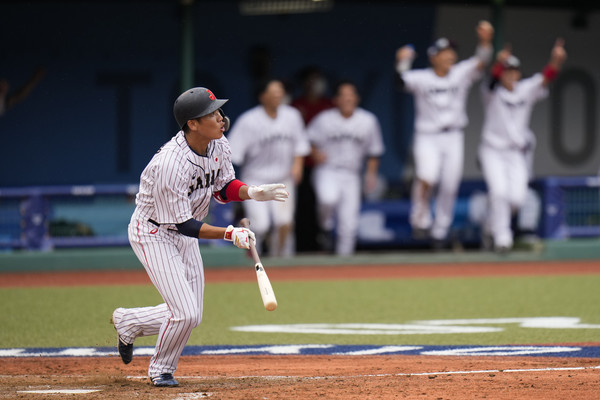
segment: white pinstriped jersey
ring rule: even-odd
[[[498,83],[492,91],[486,86],[482,87],[485,110],[485,115],[482,136],[483,142],[492,147],[500,149],[507,149],[511,148],[522,149],[536,140],[529,126],[532,110],[535,103],[548,96],[548,89],[543,86],[543,75],[538,73],[529,78],[516,82],[511,92]]]
[[[445,129],[462,130],[468,123],[468,118],[466,112],[466,103],[469,89],[474,82],[481,77],[481,73],[478,69],[479,59],[475,56],[451,66],[449,73],[443,77],[436,75],[432,68],[409,70],[401,74],[407,91],[414,94],[415,102],[415,133],[437,133]]]
[[[368,156],[378,157],[383,154],[384,148],[379,121],[374,114],[358,106],[354,111],[351,117],[345,118],[340,112],[338,108],[329,109],[321,112],[311,121],[307,129],[310,141],[326,155],[326,161],[318,166],[325,168],[336,168],[358,173],[362,170],[364,158]]]
[[[197,155],[188,145],[182,130],[158,150],[141,175],[139,191],[136,197],[136,208],[131,219],[146,220],[151,219],[161,224],[175,224],[182,223],[192,218],[201,220],[207,216],[211,199],[215,193],[222,189],[227,183],[236,177],[231,162],[231,152],[229,144],[225,137],[209,142],[206,156]]]
[[[279,105],[276,118],[271,118],[266,112],[262,105],[258,105],[242,113],[234,124],[228,136],[232,151],[232,160],[234,164],[242,166],[241,178],[245,183],[254,184],[268,182],[280,182],[290,178],[290,174],[294,157],[307,155],[310,151],[310,146],[306,134],[303,120],[299,111],[289,105]]]

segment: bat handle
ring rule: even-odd
[[[255,263],[261,263],[259,256],[254,243],[252,242],[254,241],[250,241],[250,252],[253,259]],[[240,220],[240,225],[245,228],[249,229],[250,225],[250,221],[248,218],[244,218]]]

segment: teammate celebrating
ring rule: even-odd
[[[336,87],[334,101],[336,108],[323,111],[312,120],[308,127],[309,138],[313,147],[313,157],[315,161],[313,180],[316,195],[319,220],[322,230],[329,235],[337,225],[337,240],[335,244],[335,253],[339,255],[349,255],[354,253],[357,232],[361,198],[361,175],[364,159],[367,158],[365,177],[365,190],[370,191],[375,188],[380,156],[385,152],[379,122],[374,114],[358,106],[360,99],[355,85],[349,81],[342,81]]]
[[[230,122],[220,109],[228,100],[217,99],[209,89],[197,87],[180,94],[174,105],[175,118],[181,129],[171,140],[161,147],[141,174],[139,192],[136,197],[136,206],[128,228],[130,244],[165,302],[157,306],[137,308],[118,308],[113,312],[112,320],[118,335],[118,349],[123,362],[127,364],[132,361],[134,339],[141,336],[158,335],[155,351],[150,361],[148,373],[153,386],[178,386],[173,376],[180,356],[193,328],[200,324],[202,317],[204,289],[204,270],[197,239],[226,239],[240,248],[248,249],[254,233],[247,229],[233,226],[215,227],[200,221],[207,216],[211,197],[223,202],[253,199],[260,201],[272,200],[285,201],[288,195],[283,184],[249,186],[236,179],[230,159],[230,146],[223,134]]]
[[[468,90],[475,81],[481,77],[481,72],[491,60],[492,50],[493,27],[486,21],[480,21],[476,30],[479,41],[475,56],[458,63],[454,43],[445,38],[438,39],[428,50],[431,67],[419,70],[410,70],[416,53],[410,44],[401,48],[396,52],[396,68],[404,88],[414,95],[416,112],[414,128],[413,153],[416,174],[412,188],[410,221],[414,236],[423,238],[430,235],[436,246],[441,246],[446,238],[453,218],[455,200],[462,175],[464,151],[464,135],[463,130],[467,124],[466,105]],[[433,190],[437,186],[435,214],[435,220],[431,217],[430,204]]]
[[[538,73],[527,79],[521,79],[520,61],[506,49],[498,52],[497,61],[492,69],[491,78],[487,85],[482,85],[483,96],[485,105],[485,115],[479,154],[479,158],[488,190],[489,210],[484,229],[486,234],[491,234],[495,251],[506,252],[513,247],[513,235],[510,227],[511,215],[516,214],[525,202],[530,172],[530,163],[535,142],[535,137],[529,126],[533,105],[548,95],[547,86],[557,75],[566,58],[563,39],[558,39],[553,47],[550,60],[542,73]]]
[[[293,226],[296,187],[302,178],[303,170],[303,157],[310,153],[310,148],[300,111],[288,105],[282,104],[285,93],[284,83],[276,79],[267,79],[260,85],[258,92],[259,104],[240,115],[228,136],[232,151],[231,162],[242,167],[241,179],[249,184],[272,181],[285,183],[291,199],[284,203],[244,203],[245,212],[253,223],[252,227],[256,235],[257,249],[261,252],[263,242],[271,229],[271,236],[269,254],[273,256],[290,256],[294,253]]]

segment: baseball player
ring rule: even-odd
[[[248,184],[257,184],[261,182],[281,182],[285,184],[290,195],[290,200],[283,203],[264,203],[248,202],[243,204],[245,212],[252,222],[252,227],[257,239],[257,249],[262,251],[262,245],[271,228],[271,239],[269,243],[269,254],[273,256],[290,256],[294,253],[293,225],[295,206],[295,189],[302,178],[303,168],[303,158],[311,151],[301,114],[297,109],[282,103],[285,95],[284,83],[276,79],[267,79],[259,86],[258,93],[259,104],[241,114],[228,135],[232,151],[231,158],[233,163],[241,167],[241,179]]]
[[[492,237],[494,249],[498,252],[506,252],[513,247],[513,234],[510,226],[512,217],[524,204],[526,198],[531,167],[532,151],[535,145],[535,137],[529,126],[533,104],[548,96],[548,84],[554,80],[566,58],[563,39],[558,39],[553,47],[550,60],[542,72],[521,80],[520,61],[506,49],[499,52],[491,73],[491,80],[481,87],[485,106],[485,116],[482,131],[482,139],[479,149],[479,159],[488,190],[488,203],[490,208],[484,228]]]
[[[410,44],[401,48],[396,52],[396,69],[405,90],[414,95],[416,112],[414,126],[413,155],[415,166],[415,178],[412,185],[410,221],[415,238],[432,237],[435,248],[443,246],[453,219],[455,200],[462,175],[464,146],[464,129],[468,122],[466,107],[468,92],[472,84],[482,76],[482,71],[491,60],[493,50],[491,42],[493,37],[493,28],[489,22],[481,20],[476,29],[479,42],[475,55],[468,59],[457,63],[456,47],[453,42],[445,38],[437,39],[428,51],[431,68],[411,70],[416,53]],[[435,186],[437,190],[435,202],[435,220],[431,216],[430,202]]]
[[[236,179],[230,159],[230,145],[223,135],[229,122],[220,109],[228,100],[217,99],[211,91],[202,87],[196,87],[181,94],[174,104],[174,116],[181,130],[156,153],[142,173],[134,211],[128,229],[130,244],[165,302],[154,307],[118,308],[112,314],[112,322],[118,334],[118,351],[125,365],[132,360],[134,339],[141,336],[158,335],[155,351],[150,361],[148,372],[153,386],[178,386],[173,376],[180,356],[193,328],[199,325],[202,319],[204,288],[203,262],[199,251],[198,238],[230,240],[237,247],[247,249],[251,240],[255,240],[253,232],[245,228],[212,226],[201,221],[208,213],[211,197],[221,202],[249,200],[265,201],[269,200],[284,201],[288,196],[283,184],[249,186]]]
[[[337,226],[337,239],[335,243],[335,253],[339,255],[350,255],[355,251],[355,247],[361,200],[361,175],[366,157],[365,188],[367,192],[375,189],[380,156],[385,152],[379,122],[374,114],[358,106],[360,99],[355,84],[349,81],[342,81],[336,87],[334,98],[335,108],[323,111],[312,120],[307,129],[315,162],[315,168],[313,172],[313,181],[317,202],[319,221],[324,232],[331,232]]]

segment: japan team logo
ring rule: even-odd
[[[210,100],[215,101],[216,99],[215,95],[208,89],[206,89],[206,91],[209,95]]]

